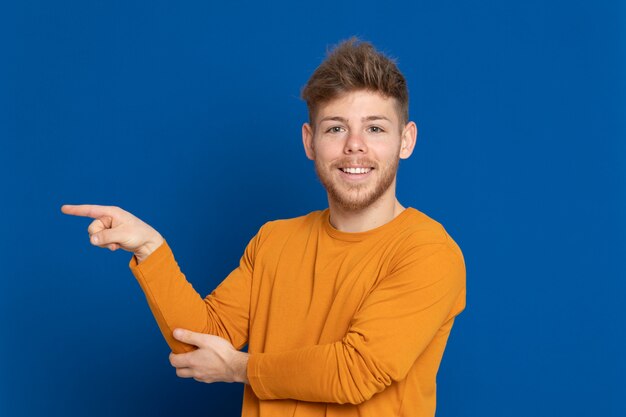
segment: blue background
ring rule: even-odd
[[[242,386],[235,383],[207,385],[177,378],[168,361],[169,351],[127,266],[130,254],[94,248],[87,241],[88,220],[63,216],[58,209],[65,203],[117,204],[156,227],[169,240],[185,273],[200,293],[209,293],[236,264],[246,243],[265,221],[300,215],[326,206],[326,196],[301,148],[300,127],[307,113],[298,93],[332,44],[356,34],[396,58],[411,91],[411,116],[420,129],[415,155],[400,165],[398,192],[400,200],[442,222],[464,251],[468,275],[468,307],[455,324],[438,378],[438,416],[626,416],[625,236],[626,144],[626,9],[620,1],[442,1],[289,3],[122,1],[23,1],[0,5],[0,162],[2,238],[0,242],[0,416],[240,415]]]

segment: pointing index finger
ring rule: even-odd
[[[114,217],[115,213],[115,208],[110,206],[90,205],[63,205],[60,210],[65,214],[77,216],[88,217],[96,219],[101,217],[106,216]]]

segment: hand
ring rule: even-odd
[[[193,378],[197,381],[206,383],[219,382],[237,382],[248,383],[247,372],[248,354],[244,352],[239,352],[226,340],[217,336],[189,331],[182,329],[175,329],[173,333],[174,338],[182,342],[198,347],[198,349],[189,353],[177,354],[171,353],[169,358],[172,366],[176,368],[176,375],[183,378]]]
[[[164,239],[156,230],[130,213],[125,211],[118,207],[91,205],[65,205],[60,209],[64,214],[87,217],[95,219],[88,228],[91,243],[102,248],[106,247],[113,251],[120,248],[134,253],[139,263],[146,258],[163,243]]]

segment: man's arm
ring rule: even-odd
[[[454,316],[463,309],[465,300],[465,269],[461,254],[447,245],[413,251],[393,273],[386,277],[374,288],[352,320],[349,330],[343,339],[334,343],[311,346],[285,352],[253,353],[249,355],[247,375],[251,386],[258,397],[263,400],[282,399],[294,399],[306,401],[359,404],[396,381],[404,379],[412,366],[432,341],[440,329],[449,327]]]
[[[157,231],[133,215],[118,207],[91,205],[64,205],[61,210],[66,214],[94,218],[88,229],[90,241],[93,245],[113,250],[122,249],[133,253],[130,266],[146,296],[150,307],[165,338],[174,353],[193,351],[195,347],[172,338],[172,331],[177,327],[220,336],[239,348],[247,342],[249,297],[251,273],[256,241],[252,240],[242,258],[240,264],[214,292],[204,299],[196,292],[180,270],[168,245]]]

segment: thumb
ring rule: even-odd
[[[203,340],[206,335],[201,333],[197,333],[192,331],[178,328],[173,331],[174,338],[180,341],[194,346],[201,347],[203,344]]]
[[[124,238],[124,233],[116,228],[111,229],[103,229],[91,235],[90,240],[93,245],[101,247],[108,247],[112,250],[116,250],[117,248],[122,247],[121,243],[123,242]]]

